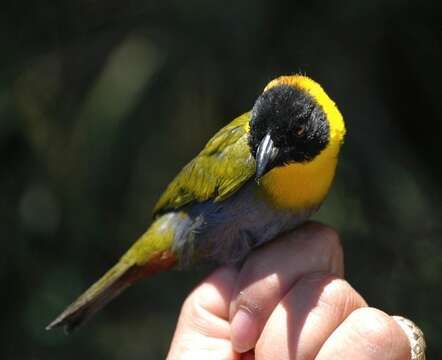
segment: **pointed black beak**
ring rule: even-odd
[[[269,133],[262,139],[262,140],[257,150],[256,155],[256,174],[255,178],[258,183],[261,177],[268,171],[271,164],[275,159],[278,153],[278,149],[274,145],[273,141]]]

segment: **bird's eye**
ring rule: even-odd
[[[296,128],[295,131],[296,136],[301,137],[305,132],[305,128],[304,126],[300,126]]]

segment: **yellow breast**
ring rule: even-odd
[[[273,169],[263,177],[260,185],[263,195],[270,201],[272,205],[281,208],[296,210],[310,208],[321,203],[328,192],[334,177],[337,161],[337,157],[331,153],[330,149],[325,149],[321,154],[316,157],[314,161],[303,163],[295,163]]]
[[[328,96],[319,84],[304,76],[285,76],[274,80],[267,85],[266,89],[281,84],[286,84],[300,88],[310,94],[322,108],[327,117],[329,128],[329,142],[326,148],[311,161],[302,163],[294,163],[272,169],[261,180],[260,189],[262,194],[276,207],[297,210],[308,208],[319,204],[323,201],[329,190],[334,177],[339,152],[346,130],[342,116],[334,103]]]

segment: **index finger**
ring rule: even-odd
[[[231,327],[231,338],[234,349],[239,352],[246,352],[254,347],[265,324],[273,310],[295,282],[305,274],[313,272],[326,272],[342,277],[344,269],[342,248],[337,233],[332,229],[319,223],[309,222],[292,232],[287,234],[256,250],[247,258],[239,274],[230,307]]]

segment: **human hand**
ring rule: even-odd
[[[344,271],[342,250],[338,236],[333,230],[317,223],[310,222],[251,253],[239,270],[233,267],[223,267],[214,272],[190,294],[183,305],[169,354],[167,359],[289,359],[391,359],[410,360],[410,346],[408,338],[394,319],[380,310],[368,307],[364,300],[343,278]]]

